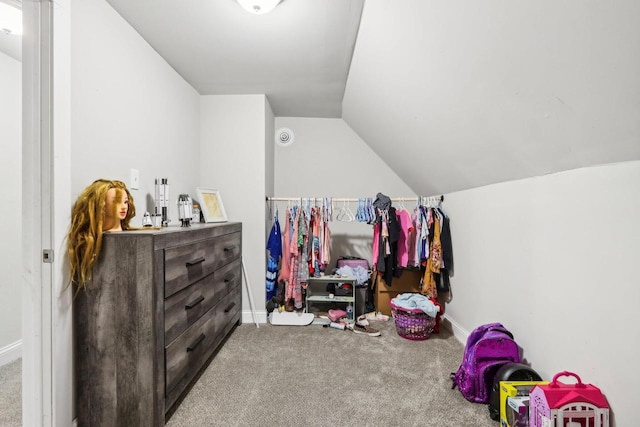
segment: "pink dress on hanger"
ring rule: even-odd
[[[414,229],[410,214],[404,209],[396,210],[396,213],[400,227],[400,234],[399,232],[397,255],[399,267],[408,267],[410,246],[409,248],[410,235]]]
[[[277,279],[278,283],[284,282],[286,283],[289,277],[290,273],[290,261],[291,235],[290,231],[291,227],[291,212],[287,207],[286,212],[286,218],[284,231],[283,236],[283,246],[281,264],[279,275]]]

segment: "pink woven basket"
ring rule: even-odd
[[[393,301],[390,301],[390,306],[392,310],[392,315],[395,320],[396,329],[399,336],[411,340],[424,340],[428,339],[433,331],[436,324],[436,318],[429,316],[420,309],[410,309],[398,306],[393,303]]]

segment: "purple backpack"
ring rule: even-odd
[[[513,335],[500,323],[491,323],[476,327],[469,336],[466,343],[462,362],[457,372],[450,375],[453,381],[452,388],[458,387],[464,397],[471,402],[488,403],[495,374],[499,367],[506,363],[520,363],[518,346],[513,339]]]

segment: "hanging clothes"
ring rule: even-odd
[[[453,271],[453,253],[450,228],[450,219],[446,215],[442,209],[438,208],[442,216],[442,229],[440,237],[442,254],[442,262],[440,270],[440,274],[434,277],[437,286],[438,292],[449,292],[450,288],[450,275]]]
[[[303,289],[307,288],[307,283],[310,276],[320,276],[326,269],[331,259],[330,252],[330,241],[331,235],[328,222],[333,211],[326,201],[324,206],[312,206],[308,201],[303,206],[302,199],[300,204],[292,207],[287,207],[285,225],[283,232],[281,248],[282,254],[276,284],[278,288],[275,293],[278,304],[283,304],[288,312],[303,308]],[[272,275],[269,275],[267,291],[269,296]],[[273,262],[268,263],[272,268]]]
[[[321,250],[322,256],[322,262],[325,267],[331,262],[330,247],[331,232],[329,226],[328,222],[329,222],[328,218],[323,221],[322,242],[323,242]]]
[[[268,239],[266,248],[267,252],[266,292],[266,300],[270,301],[272,297],[277,296],[277,288],[276,284],[278,273],[278,267],[282,253],[282,239],[280,225],[278,219],[278,214],[276,210],[273,224]]]
[[[397,254],[399,267],[405,268],[409,266],[410,250],[412,253],[412,246],[415,241],[415,236],[414,229],[411,217],[409,213],[406,209],[401,209],[396,211],[399,227],[398,250]]]
[[[308,212],[303,208],[294,209],[296,212],[289,255],[290,257],[290,272],[289,279],[286,286],[285,307],[286,311],[292,311],[303,307],[302,289],[306,288],[309,275],[309,263],[311,246],[309,242],[309,235],[310,225]]]
[[[419,268],[422,272],[420,287],[422,294],[435,299],[439,292],[450,292],[450,275],[453,270],[453,254],[450,229],[450,220],[439,205],[439,200],[436,207],[423,205],[421,199],[411,215],[405,208],[396,210],[391,204],[389,198],[378,193],[378,197],[373,204],[377,211],[376,220],[373,224],[372,266],[389,286],[393,277],[400,277],[403,268]],[[433,204],[433,198],[429,201]],[[392,252],[397,256],[391,256]]]
[[[420,266],[419,242],[421,229],[421,224],[420,217],[421,213],[419,207],[416,205],[411,216],[412,226],[412,230],[409,238],[408,247],[408,267],[416,268]]]
[[[309,275],[315,277],[320,277],[320,273],[325,269],[321,268],[320,259],[320,223],[321,225],[320,211],[312,207],[309,226],[309,234],[308,238],[310,246],[309,251],[308,266],[309,264]]]
[[[442,254],[440,238],[441,231],[439,218],[435,216],[432,223],[433,232],[429,234],[433,236],[429,245],[429,256],[426,262],[426,266],[423,279],[421,293],[432,298],[437,298],[437,289],[435,275],[440,274],[440,272],[442,261]]]
[[[292,223],[292,229],[290,249],[288,255],[290,258],[290,273],[286,283],[285,304],[285,309],[288,311],[293,311],[295,305],[294,301],[302,301],[302,297],[299,278],[300,258],[299,228],[300,218],[302,211],[300,208],[296,209],[294,208]]]
[[[422,258],[421,264],[424,270],[421,286],[421,292],[426,295],[435,298],[439,292],[450,292],[450,275],[453,271],[453,253],[450,228],[450,219],[438,205],[438,207],[426,207],[423,214],[426,214],[427,234],[426,240],[428,249],[425,253],[426,258]]]
[[[373,205],[376,211],[376,217],[374,222],[374,230],[377,234],[377,251],[373,255],[373,259],[375,267],[387,284],[391,285],[394,276],[398,277],[400,272],[397,260],[398,241],[400,232],[400,228],[395,208],[391,205],[391,201],[388,196],[378,193]]]
[[[450,291],[449,277],[453,270],[453,258],[449,219],[439,205],[440,198],[419,199],[411,214],[402,205],[399,210],[392,206],[390,198],[379,192],[375,199],[367,198],[358,199],[358,221],[373,224],[372,266],[389,285],[395,276],[399,278],[404,268],[419,268],[423,271],[421,289],[425,295],[436,297],[438,292]],[[332,219],[332,201],[326,198],[319,204],[300,198],[300,206],[287,207],[286,222],[281,247],[282,254],[280,258],[276,283],[280,291],[274,288],[273,281],[277,258],[270,257],[267,268],[267,292],[272,292],[278,296],[278,301],[290,311],[304,307],[302,296],[310,276],[317,276],[324,272],[331,261],[330,252],[330,234],[329,223]],[[348,211],[346,206],[336,214],[336,219],[341,220]],[[271,234],[278,234],[273,229]]]
[[[285,229],[282,242],[282,251],[283,255],[279,274],[277,280],[279,284],[285,282],[288,278],[290,274],[290,255],[291,239],[292,229],[293,225],[291,216],[292,214],[289,208],[286,209]]]

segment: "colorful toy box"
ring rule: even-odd
[[[500,422],[502,427],[515,427],[508,422],[507,417],[507,399],[510,397],[528,397],[531,389],[538,384],[549,384],[549,381],[500,381],[500,402],[499,406],[500,410]]]
[[[507,398],[506,413],[506,422],[509,427],[529,427],[529,396],[514,396]]]
[[[529,414],[531,427],[609,427],[609,406],[605,397],[598,388],[590,384],[583,384],[579,376],[566,370],[555,375],[549,385],[535,385],[530,393],[530,407]],[[559,376],[574,376],[577,380],[577,384],[564,384],[558,381]]]

